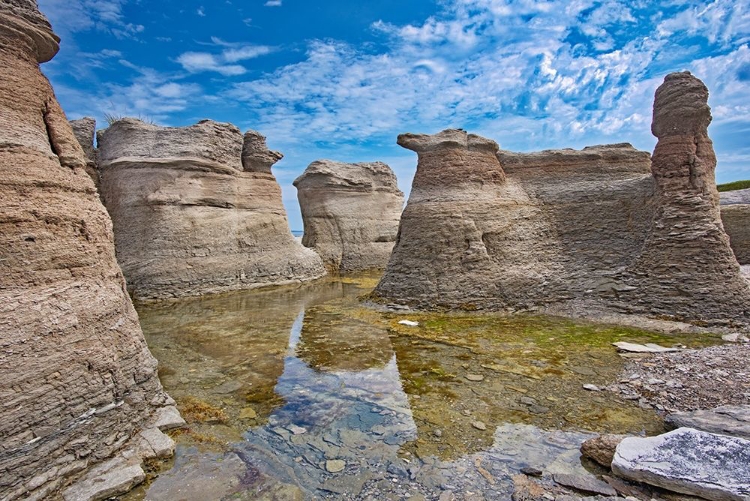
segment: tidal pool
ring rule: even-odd
[[[527,465],[548,473],[588,473],[577,452],[581,442],[596,433],[656,434],[663,431],[662,419],[653,411],[606,391],[586,391],[583,384],[605,386],[618,380],[624,362],[610,343],[624,341],[700,346],[717,341],[710,337],[668,336],[627,328],[596,325],[549,317],[387,312],[365,307],[359,300],[377,284],[377,275],[358,275],[324,279],[310,284],[158,303],[136,305],[147,340],[160,365],[160,378],[188,422],[189,428],[172,434],[178,445],[173,463],[151,465],[154,478],[124,499],[183,500],[245,499],[436,499],[443,491],[453,491],[457,499],[509,499],[513,489],[511,476]],[[400,320],[420,322],[418,327],[399,324]]]

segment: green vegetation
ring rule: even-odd
[[[738,190],[750,188],[750,180],[739,180],[741,181],[736,181],[728,183],[717,185],[718,192],[725,192]]]

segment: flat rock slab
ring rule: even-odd
[[[553,474],[553,480],[559,484],[580,491],[587,493],[598,494],[606,496],[617,496],[617,491],[606,483],[592,476],[588,476],[569,474]]]
[[[670,415],[666,418],[666,422],[675,428],[686,427],[693,428],[712,433],[717,433],[750,439],[750,405],[742,405],[740,406],[726,406],[718,407],[712,410],[701,410],[686,412],[677,412]]]
[[[688,428],[681,428],[663,435],[645,438],[631,437],[624,440],[618,445],[612,465],[613,472],[622,477],[660,487],[676,492],[693,495],[716,501],[747,501],[750,497],[750,441],[744,439],[719,435]]]
[[[237,493],[244,477],[247,473],[247,466],[235,453],[228,453],[224,455],[206,453],[201,455],[184,458],[178,457],[173,469],[160,475],[152,484],[148,490],[145,499],[149,501],[199,501],[223,499]]]
[[[665,347],[652,343],[642,344],[638,344],[626,342],[617,342],[612,344],[620,350],[633,353],[660,353],[682,351],[678,348],[671,348]]]
[[[63,500],[68,501],[98,501],[126,493],[145,480],[146,476],[139,464],[130,464],[120,456],[102,464],[92,469],[80,480],[72,485],[63,492]]]

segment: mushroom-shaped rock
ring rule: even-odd
[[[150,355],[115,257],[111,221],[86,173],[84,153],[38,64],[52,58],[57,51],[59,40],[33,0],[0,1],[0,214],[0,338],[3,347],[0,364],[0,500],[55,498],[56,489],[89,466],[116,454],[130,438],[135,438],[157,412],[158,406],[169,401],[157,378],[157,361]]]
[[[345,272],[385,268],[396,240],[400,216],[403,206],[403,193],[398,189],[396,177],[390,167],[381,162],[363,163],[347,163],[322,160],[311,163],[302,175],[295,180],[304,223],[304,235],[302,243],[316,251],[330,270]]]
[[[270,174],[273,165],[283,158],[283,154],[279,152],[269,150],[266,144],[266,138],[258,132],[252,130],[245,133],[244,137],[242,153],[242,163],[244,171],[253,172],[257,172]]]
[[[244,144],[247,154],[243,159],[243,136],[234,125],[206,120],[188,127],[158,127],[131,118],[117,121],[98,135],[101,194],[113,220],[117,255],[130,288],[135,297],[147,299],[188,296],[296,282],[318,278],[326,273],[322,262],[316,254],[295,241],[289,230],[279,185],[270,171],[270,164],[280,155],[268,151],[261,134],[251,133],[245,136]],[[264,159],[268,167],[254,171],[258,159]]]

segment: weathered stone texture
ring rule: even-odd
[[[375,292],[387,298],[428,307],[532,308],[550,302],[563,302],[595,292],[609,293],[619,286],[609,276],[612,270],[631,262],[647,225],[648,199],[654,188],[649,175],[649,155],[626,145],[608,145],[577,150],[564,150],[525,154],[499,151],[496,143],[468,135],[462,131],[446,131],[431,137],[432,151],[419,152],[419,164],[409,201],[401,220],[400,237],[384,277]],[[482,144],[483,148],[473,148],[472,144]]]
[[[96,127],[96,123],[95,119],[88,117],[70,121],[70,125],[77,140],[81,146],[83,151],[86,164],[86,172],[92,179],[98,188],[99,180],[96,162],[96,151],[94,146],[94,142]]]
[[[373,295],[378,299],[425,308],[441,307],[544,311],[593,317],[601,312],[632,313],[692,321],[747,324],[749,320],[750,289],[741,275],[720,220],[714,177],[715,157],[705,129],[710,120],[706,87],[689,74],[670,74],[656,96],[653,131],[661,135],[653,159],[626,143],[528,154],[500,151],[494,142],[453,129],[431,136],[400,135],[398,143],[420,154],[410,198],[401,220],[399,236],[384,276]]]
[[[131,291],[136,297],[145,299],[187,296],[310,280],[324,275],[325,271],[319,256],[295,241],[290,233],[278,183],[270,172],[270,165],[282,155],[268,151],[263,136],[252,132],[243,137],[238,129],[230,124],[202,121],[193,126],[180,128],[159,127],[133,119],[122,119],[98,134],[98,157],[102,197],[113,220],[117,255]]]
[[[622,477],[673,491],[719,501],[745,501],[750,498],[750,441],[739,438],[713,434],[689,428],[680,429],[655,437],[628,437],[618,445],[612,464],[612,471]]]
[[[114,454],[150,419],[156,407],[169,402],[156,374],[157,363],[147,348],[115,257],[111,222],[86,171],[83,153],[38,64],[55,56],[58,40],[32,0],[0,1],[0,499],[39,499],[49,497],[67,478]]]
[[[351,164],[320,159],[310,164],[303,174],[294,181],[298,194],[304,225],[303,245],[314,249],[321,257],[329,270],[345,272],[385,268],[395,242],[404,199],[403,194],[398,188],[395,175],[388,165],[380,162]]]
[[[721,217],[724,228],[729,237],[731,247],[739,263],[742,265],[750,264],[750,189],[732,191],[720,193],[720,201]]]

